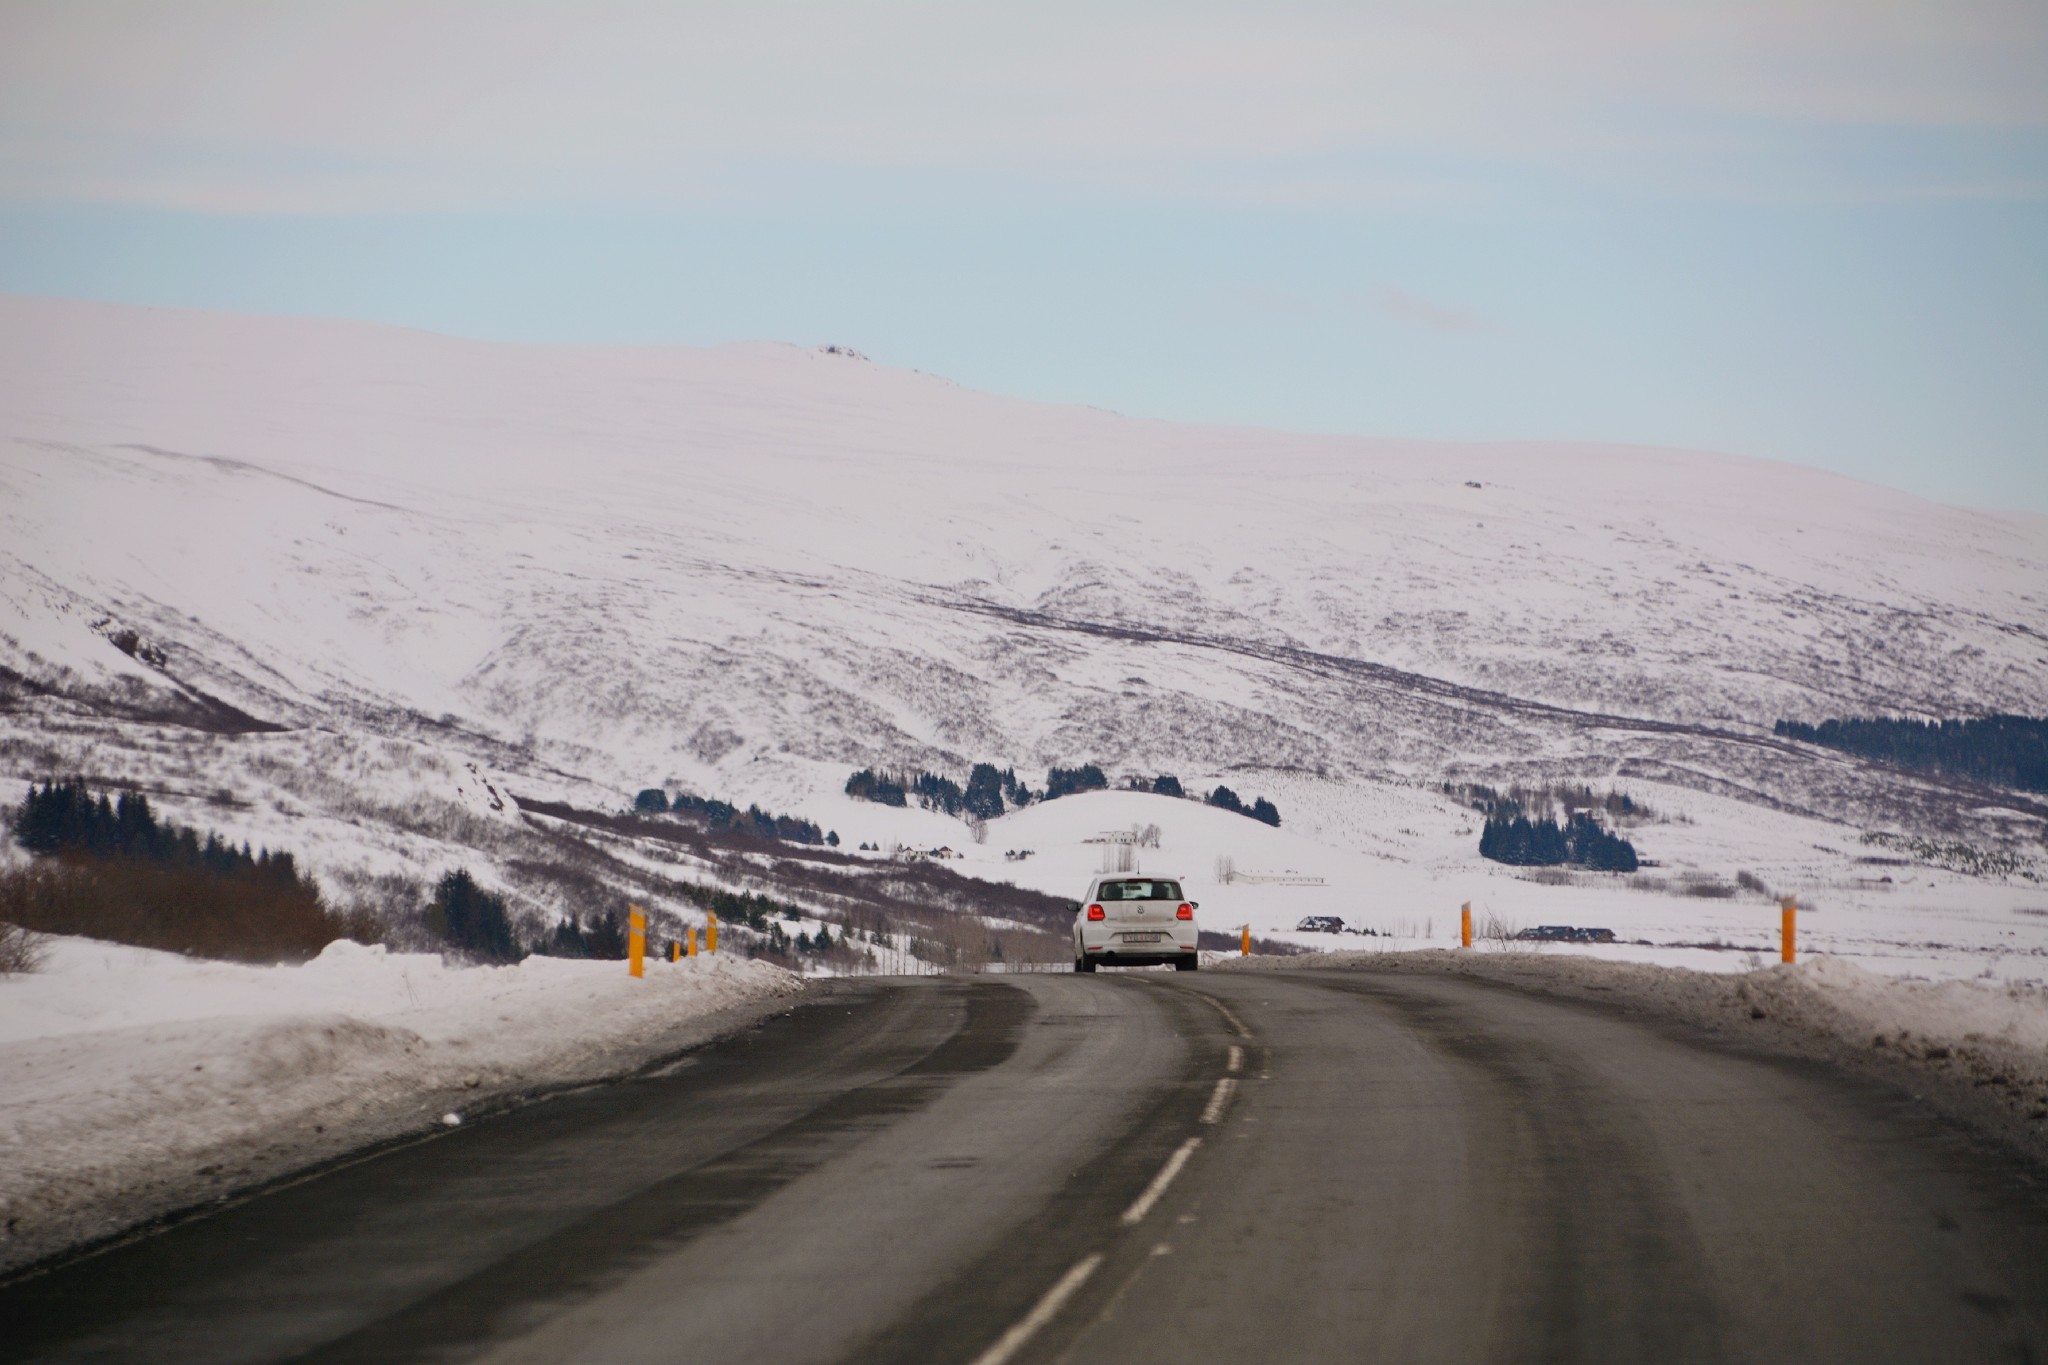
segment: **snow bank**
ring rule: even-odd
[[[1965,1045],[1990,1044],[2048,1056],[2048,991],[2016,982],[1996,985],[1960,981],[1924,982],[1890,979],[1834,957],[1816,957],[1791,969],[1785,974],[1818,1001],[1824,1001],[1875,1039],[1878,1035],[1912,1037],[1938,1044]]]
[[[724,956],[649,963],[643,980],[630,979],[623,963],[532,958],[513,968],[454,968],[438,959],[339,941],[304,966],[259,967],[207,961],[75,938],[52,938],[42,971],[0,981],[0,1265],[17,1264],[146,1218],[533,1090],[614,1074],[707,1037],[744,1010],[799,992],[797,978],[769,964]]]

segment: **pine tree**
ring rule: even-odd
[[[977,763],[972,769],[962,799],[962,808],[967,815],[976,819],[986,820],[998,818],[1004,813],[1003,776],[991,763]]]
[[[464,869],[443,875],[427,913],[428,929],[459,951],[467,952],[486,962],[512,963],[526,955],[514,936],[504,901],[482,890]]]

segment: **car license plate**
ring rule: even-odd
[[[1121,936],[1124,943],[1156,943],[1162,940],[1163,935],[1159,933],[1126,933]]]

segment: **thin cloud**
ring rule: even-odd
[[[1082,185],[1110,174],[1161,186],[1219,184],[1225,198],[1380,199],[1384,188],[1350,186],[1346,158],[1411,157],[1420,197],[1468,177],[1475,157],[1651,182],[1689,154],[1670,126],[1684,122],[1741,158],[1792,126],[2022,130],[2048,136],[2048,9],[2033,0],[1893,0],[1872,23],[1869,0],[1728,0],[1696,7],[1613,0],[1313,3],[959,5],[766,0],[678,5],[669,0],[366,0],[317,6],[238,0],[0,0],[0,183],[20,197],[259,202],[271,184],[281,213],[341,200],[404,211],[417,203],[681,199],[735,161],[949,174],[1013,168]],[[1318,162],[1336,167],[1326,184],[1287,173]]]
[[[1404,323],[1439,332],[1468,334],[1492,330],[1488,321],[1478,313],[1448,305],[1393,286],[1383,286],[1369,296],[1369,303],[1375,311]]]

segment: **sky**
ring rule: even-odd
[[[513,341],[712,344],[753,338],[836,345],[993,391],[1166,418],[1394,437],[1616,441],[1719,450],[1825,467],[1963,505],[2048,513],[2048,4],[2040,0],[1258,0],[954,0],[950,3],[621,0],[307,0],[0,0],[0,291],[252,312],[351,317]]]

